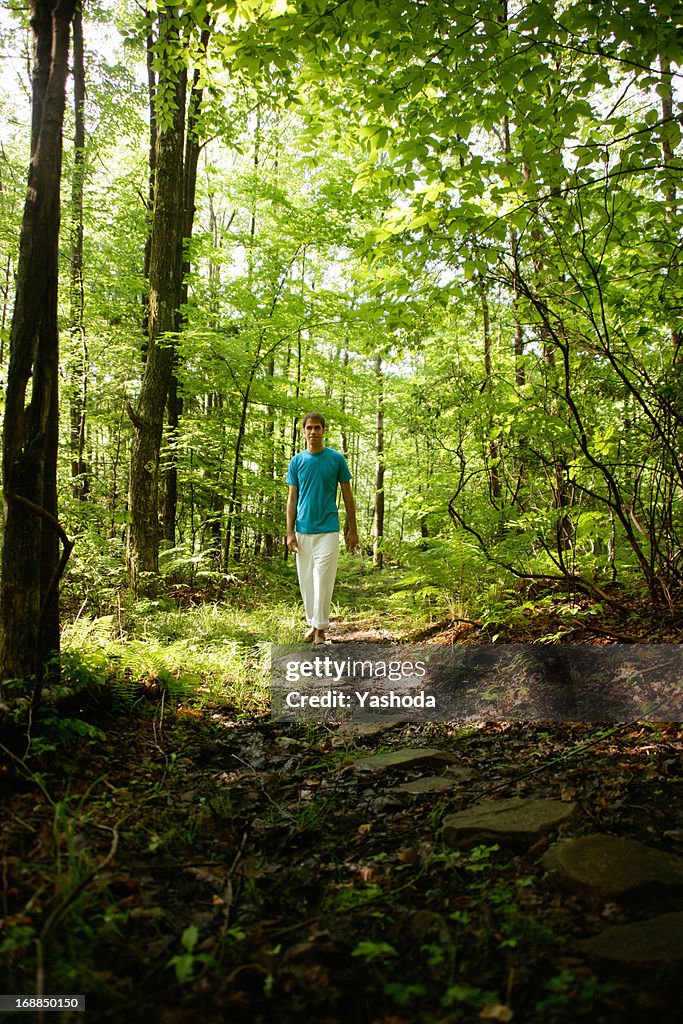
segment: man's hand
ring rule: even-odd
[[[289,485],[286,509],[286,543],[288,551],[295,554],[298,550],[298,545],[296,537],[296,512],[298,500],[298,488],[293,485]]]
[[[345,482],[341,484],[342,494],[345,506],[346,516],[344,531],[345,544],[348,551],[354,551],[359,545],[356,518],[355,504],[350,482]]]

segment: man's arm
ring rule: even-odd
[[[348,550],[351,551],[358,547],[358,539],[355,504],[350,482],[341,483],[341,489],[346,512],[345,543]]]
[[[295,529],[297,504],[298,500],[298,487],[289,484],[289,488],[286,507],[286,528],[287,532],[286,539],[287,548],[292,552],[296,552],[298,548]]]

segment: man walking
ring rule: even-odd
[[[346,547],[352,551],[358,544],[355,505],[350,483],[351,475],[343,455],[325,445],[324,438],[326,425],[324,415],[317,413],[307,413],[303,420],[303,431],[306,441],[306,450],[295,455],[290,462],[286,480],[289,486],[287,505],[287,548],[296,554],[298,578],[309,630],[305,637],[317,644],[324,644],[336,574],[339,552],[339,519],[336,501],[338,483],[341,489],[347,516]]]

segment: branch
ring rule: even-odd
[[[126,411],[132,423],[135,430],[138,431],[142,430],[143,423],[142,419],[139,417],[133,408],[131,403],[128,401],[126,404]]]
[[[623,610],[623,604],[611,598],[599,587],[591,581],[577,575],[567,572],[563,575],[557,575],[522,572],[509,563],[503,561],[492,556],[483,538],[475,528],[466,523],[454,507],[453,502],[458,495],[454,495],[449,502],[449,513],[455,524],[475,537],[488,561],[505,569],[517,578],[538,582],[557,582],[572,585],[592,595],[596,595],[603,601],[615,609],[621,611]]]
[[[90,883],[113,859],[117,851],[119,836],[117,827],[113,826],[110,830],[112,834],[112,841],[108,852],[103,859],[74,886],[51,912],[42,928],[36,941],[41,945],[52,927],[79,895]]]

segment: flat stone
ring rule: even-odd
[[[378,754],[358,759],[354,762],[355,766],[363,770],[369,770],[378,771],[387,768],[408,768],[426,762],[449,762],[456,759],[454,755],[436,748],[403,748],[398,750]]]
[[[458,781],[467,781],[477,777],[478,773],[474,770],[465,766],[457,764],[450,764],[446,769],[446,774]]]
[[[306,745],[303,742],[292,737],[282,736],[276,738],[275,742],[280,749],[284,750],[301,748]]]
[[[457,845],[461,838],[476,836],[485,839],[508,839],[514,841],[523,841],[538,838],[557,825],[571,817],[577,804],[553,799],[511,798],[500,800],[484,801],[459,812],[446,816],[443,822],[444,840],[451,845]]]
[[[683,959],[683,912],[664,914],[644,921],[629,924],[610,927],[598,935],[582,942],[579,947],[586,954],[625,964],[661,963]]]
[[[393,788],[392,792],[397,793],[406,793],[414,795],[430,794],[452,789],[458,782],[457,778],[452,775],[450,776],[427,776],[416,779]]]
[[[359,739],[370,739],[405,724],[406,719],[391,719],[387,718],[380,721],[360,723],[347,722],[342,724],[338,729],[332,742],[332,746],[342,746],[351,741]]]
[[[636,841],[609,835],[595,834],[559,843],[546,852],[541,862],[546,869],[556,871],[562,879],[572,885],[589,890],[604,897],[613,897],[652,884],[683,886],[683,858],[645,845]]]

